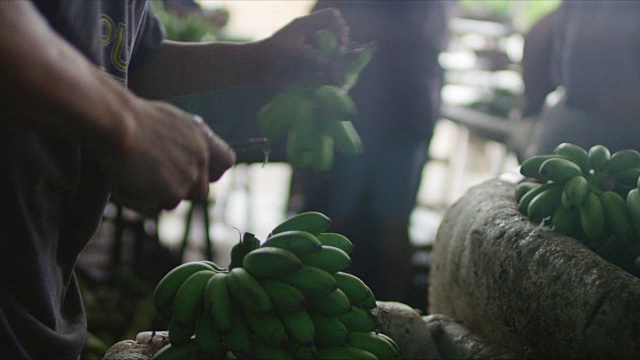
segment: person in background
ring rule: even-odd
[[[0,2],[0,20],[7,30],[0,33],[0,162],[4,174],[0,180],[0,199],[5,210],[0,220],[0,238],[3,248],[0,257],[0,348],[4,359],[76,359],[80,357],[86,333],[86,318],[74,271],[78,255],[97,228],[108,197],[141,214],[153,216],[162,210],[174,208],[181,200],[201,200],[207,196],[210,182],[217,181],[235,162],[235,153],[201,119],[160,100],[173,96],[247,83],[277,84],[293,65],[325,72],[328,79],[341,79],[341,70],[308,45],[312,34],[321,29],[330,29],[344,35],[347,29],[338,11],[328,10],[297,19],[264,40],[244,44],[212,43],[186,44],[163,40],[163,30],[151,12],[149,2],[141,0],[112,1],[36,0]]]
[[[362,72],[350,94],[358,109],[352,120],[363,141],[364,154],[354,157],[336,156],[333,168],[325,174],[297,171],[292,182],[292,203],[300,196],[303,200],[299,208],[304,211],[318,210],[333,219],[332,231],[344,234],[355,244],[350,270],[369,285],[379,299],[412,302],[407,296],[412,274],[411,257],[414,250],[409,237],[409,219],[414,206],[423,168],[428,158],[428,150],[435,123],[439,116],[440,91],[443,81],[443,71],[438,62],[439,53],[445,48],[448,36],[447,25],[452,2],[444,1],[331,1],[319,0],[312,11],[334,7],[339,9],[350,27],[350,38],[361,43],[376,41],[377,49],[372,60]]]
[[[588,150],[592,145],[603,144],[613,152],[622,149],[640,149],[640,122],[637,115],[640,111],[640,3],[632,1],[592,1],[588,2],[564,1],[557,10],[552,31],[546,32],[547,39],[540,38],[540,44],[546,44],[548,51],[539,50],[550,55],[550,59],[535,57],[536,62],[524,63],[524,67],[537,67],[550,60],[550,74],[542,77],[551,77],[554,87],[548,95],[535,123],[530,142],[526,150],[526,157],[538,154],[552,153],[554,148],[562,142],[574,143]],[[525,77],[525,87],[534,86],[536,79]]]

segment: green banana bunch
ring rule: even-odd
[[[620,150],[612,153],[605,145],[598,144],[586,149],[572,143],[562,143],[555,148],[553,154],[545,154],[533,156],[522,162],[519,172],[527,178],[515,186],[515,194],[518,210],[536,223],[548,218],[554,230],[582,241],[605,258],[614,260],[626,258],[621,253],[635,253],[640,246],[640,152],[632,149]]]
[[[314,46],[330,59],[342,64],[346,71],[344,84],[335,85],[325,84],[317,85],[323,81],[315,74],[307,74],[307,79],[287,86],[257,113],[261,134],[265,137],[272,140],[286,137],[287,157],[289,163],[296,168],[309,168],[319,171],[328,171],[333,164],[334,150],[339,151],[349,156],[355,156],[363,151],[361,140],[349,118],[356,112],[356,105],[348,94],[350,89],[356,82],[359,74],[372,57],[375,47],[373,43],[349,49],[341,48],[336,34],[327,30],[320,30],[315,35]]]
[[[263,243],[251,233],[244,233],[239,242],[231,248],[232,262],[226,269],[208,260],[183,264],[168,272],[158,284],[155,293],[157,310],[172,315],[168,327],[171,346],[158,353],[161,358],[177,357],[194,358],[322,359],[340,356],[398,358],[399,350],[393,340],[376,333],[377,319],[371,310],[376,307],[375,296],[369,287],[357,277],[344,271],[352,264],[349,255],[354,245],[343,235],[325,232],[331,226],[331,219],[318,212],[307,212],[291,217],[275,227]]]

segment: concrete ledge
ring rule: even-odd
[[[536,358],[640,358],[640,280],[603,259],[574,239],[556,233],[545,227],[532,223],[517,211],[514,196],[514,184],[496,179],[480,184],[472,188],[448,209],[439,228],[434,246],[430,284],[430,313],[446,315],[459,322],[475,334],[514,353],[519,357]]]

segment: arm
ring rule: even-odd
[[[233,152],[201,122],[195,121],[193,116],[167,104],[143,100],[104,74],[64,39],[55,33],[33,5],[26,1],[1,1],[0,6],[0,21],[12,31],[0,32],[0,87],[4,95],[0,101],[0,126],[20,126],[34,129],[50,136],[78,139],[90,146],[90,150],[96,153],[99,165],[110,182],[114,195],[124,205],[141,212],[152,215],[163,209],[174,207],[182,199],[200,199],[206,197],[209,181],[216,181],[235,160]]]
[[[339,82],[343,72],[336,63],[331,62],[312,46],[313,33],[322,29],[330,29],[336,32],[342,40],[346,41],[348,29],[339,12],[334,9],[326,9],[294,20],[270,37],[260,41],[244,43],[226,43],[222,42],[202,43],[184,43],[167,40],[151,61],[142,69],[130,75],[130,88],[141,96],[153,99],[161,99],[201,92],[219,88],[246,85],[276,85],[290,77],[295,71],[299,75],[308,70],[325,72],[330,82]]]

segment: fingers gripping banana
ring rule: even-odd
[[[317,236],[327,230],[331,225],[331,220],[325,215],[319,212],[311,211],[298,214],[295,215],[276,226],[271,232],[271,234],[275,235],[282,232],[293,230],[305,231]]]
[[[346,253],[351,254],[355,247],[353,243],[345,236],[341,234],[335,233],[329,233],[325,232],[318,235],[317,236],[320,243],[324,246],[332,246],[340,249]]]
[[[351,259],[347,253],[337,247],[329,246],[322,246],[321,250],[317,252],[302,258],[301,260],[304,265],[316,267],[321,269],[331,274],[347,269],[351,264]]]
[[[283,249],[291,252],[298,257],[304,257],[320,250],[322,245],[318,238],[307,231],[297,230],[291,230],[278,233],[270,237],[264,242],[263,247],[274,247]]]
[[[243,267],[256,278],[277,278],[296,271],[300,269],[303,265],[299,258],[289,251],[281,248],[271,247],[261,247],[246,254],[243,261]]]
[[[265,313],[273,309],[273,305],[268,295],[257,280],[245,269],[238,267],[231,270],[228,277],[228,287],[233,298],[237,300],[243,308],[251,310],[258,313]]]
[[[177,266],[168,272],[157,284],[153,294],[153,301],[155,306],[158,311],[170,311],[172,307],[175,296],[180,287],[188,277],[201,270],[213,270],[210,266],[201,262],[189,262]]]

